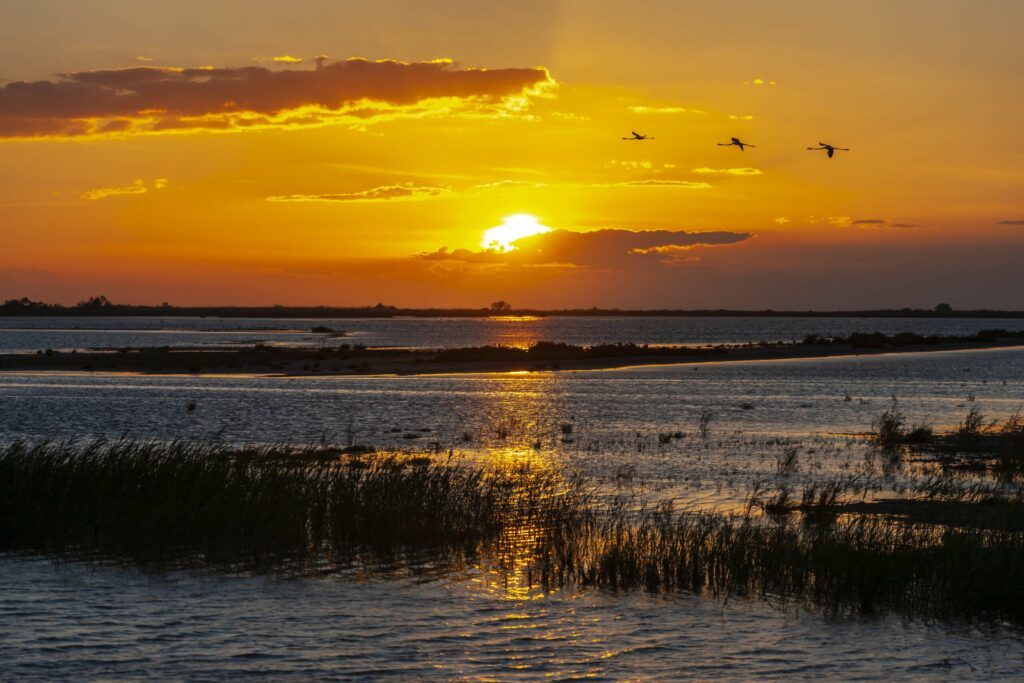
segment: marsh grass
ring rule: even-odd
[[[874,418],[872,426],[876,443],[882,448],[887,449],[897,448],[905,443],[905,415],[897,408],[897,402],[893,400],[892,406]]]
[[[16,443],[0,448],[0,549],[118,558],[145,565],[215,564],[265,570],[315,564],[368,550],[381,555],[424,547],[433,551],[469,553],[502,533],[509,523],[526,524],[555,488],[566,484],[553,474],[524,467],[470,468],[422,457],[377,456],[364,450],[282,446],[241,448],[179,442],[98,441],[90,443]]]
[[[1019,534],[983,531],[953,526],[938,530],[930,526],[894,523],[883,517],[859,516],[829,524],[809,524],[790,519],[767,525],[749,517],[731,517],[710,513],[686,514],[663,504],[641,514],[639,520],[629,524],[623,514],[610,514],[588,525],[590,554],[575,562],[565,561],[557,566],[577,583],[618,589],[683,590],[719,596],[754,595],[784,602],[795,601],[814,604],[833,614],[867,614],[890,612],[925,618],[959,618],[996,617],[1020,622],[1024,615],[1024,591],[1019,584],[1019,572],[1024,569],[1024,545]]]
[[[775,505],[800,515],[764,515],[676,509],[671,503],[650,504],[635,494],[607,497],[585,480],[535,466],[470,466],[441,457],[354,453],[323,446],[230,447],[206,444],[99,441],[91,443],[14,443],[0,448],[0,550],[139,564],[151,568],[190,566],[299,574],[323,572],[361,562],[364,567],[418,561],[444,572],[482,565],[498,569],[512,580],[551,591],[565,587],[595,587],[611,590],[690,591],[724,598],[750,596],[815,606],[834,614],[896,613],[921,618],[1002,619],[1024,624],[1024,534],[998,522],[1007,514],[1021,519],[1022,498],[987,489],[935,484],[930,491],[934,499],[1001,497],[986,525],[972,525],[968,516],[941,523],[908,522],[886,514],[853,514],[843,497],[881,484],[859,480],[809,482],[798,498],[787,489]]]
[[[966,470],[989,471],[1006,480],[1012,480],[1024,475],[1024,419],[1019,408],[1000,424],[998,420],[989,420],[974,402],[972,396],[967,401],[972,404],[955,429],[940,433],[936,432],[928,424],[918,424],[906,430],[904,415],[897,409],[895,400],[891,408],[873,418],[870,439],[875,445],[889,453],[891,465],[898,465],[905,450],[929,456],[948,470]]]
[[[782,453],[777,458],[777,473],[782,476],[787,476],[797,471],[799,467],[799,448],[795,446],[791,446],[783,449]]]

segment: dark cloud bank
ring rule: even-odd
[[[578,266],[605,267],[624,267],[661,262],[670,262],[681,253],[698,246],[731,245],[750,239],[752,234],[724,231],[694,232],[665,230],[635,231],[619,229],[602,229],[589,232],[558,230],[523,238],[515,242],[516,249],[508,252],[440,249],[436,251],[419,255],[418,259],[440,261],[457,261],[467,263],[497,263],[527,265],[564,264]]]
[[[214,117],[241,113],[269,115],[309,106],[335,111],[367,100],[396,106],[409,105],[431,98],[498,98],[517,94],[551,80],[544,68],[466,69],[445,60],[413,63],[352,59],[324,65],[316,70],[272,70],[264,67],[220,68],[188,68],[140,67],[64,73],[54,80],[12,82],[0,87],[0,137],[25,137],[45,135],[70,136],[130,129],[138,118],[151,121],[150,130],[189,127],[188,117]],[[212,127],[206,122],[200,127]]]

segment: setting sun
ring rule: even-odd
[[[550,232],[551,228],[540,224],[537,218],[528,214],[514,214],[504,218],[502,225],[486,230],[483,234],[481,246],[486,249],[503,252],[511,251],[515,249],[514,241],[529,236]]]

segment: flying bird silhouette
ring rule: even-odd
[[[730,143],[716,143],[720,146],[737,146],[743,152],[745,147],[750,147],[754,148],[756,146],[740,141],[737,137],[732,137]]]
[[[828,158],[833,158],[835,150],[847,151],[851,150],[847,148],[839,148],[825,143],[819,142],[820,147],[809,147],[805,149],[815,151],[823,150],[827,150],[827,154]]]
[[[635,131],[631,131],[631,137],[623,137],[622,140],[635,141],[654,140],[655,138],[646,135],[640,134]]]

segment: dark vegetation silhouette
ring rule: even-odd
[[[93,315],[116,316],[198,317],[253,318],[388,318],[398,316],[425,317],[485,317],[494,313],[490,306],[479,308],[403,308],[381,303],[371,306],[174,306],[166,302],[156,305],[117,304],[102,296],[96,296],[71,306],[34,300],[28,298],[10,299],[0,305],[0,316],[88,316]],[[833,310],[654,309],[588,308],[565,309],[503,308],[502,313],[543,316],[550,315],[582,317],[621,316],[669,317],[868,317],[891,318],[896,317],[919,318],[951,317],[972,318],[1024,318],[1024,310],[1000,310],[994,309],[954,310],[947,304],[940,304],[933,309],[906,308],[894,309]]]

